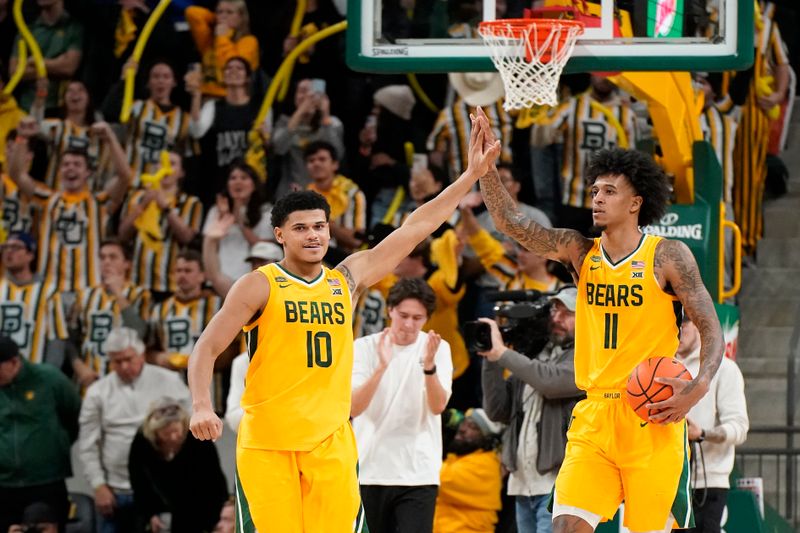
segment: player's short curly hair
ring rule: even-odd
[[[390,289],[387,299],[387,307],[391,309],[397,306],[403,301],[407,299],[414,299],[419,301],[425,308],[429,318],[435,309],[436,303],[436,297],[430,285],[423,278],[403,278],[396,282]]]
[[[313,191],[303,191],[291,192],[277,201],[274,206],[271,213],[271,222],[273,227],[277,228],[282,226],[292,212],[299,211],[320,209],[324,211],[325,215],[326,221],[330,219],[330,207],[326,199],[321,195]]]
[[[660,219],[666,211],[670,197],[670,185],[666,174],[649,155],[635,150],[615,148],[597,151],[592,158],[585,177],[586,185],[591,187],[598,177],[606,175],[624,175],[632,186],[638,196],[642,197],[642,203],[638,217],[638,226],[646,226]]]

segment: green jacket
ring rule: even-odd
[[[23,358],[21,370],[11,384],[0,388],[0,487],[8,488],[32,486],[54,482],[71,476],[70,447],[78,435],[78,419],[80,407],[80,397],[74,385],[56,368],[47,364],[32,364]]]

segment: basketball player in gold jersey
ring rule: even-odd
[[[330,240],[329,224],[330,207],[323,197],[311,191],[291,193],[276,203],[271,214],[276,240],[284,247],[285,259],[245,275],[233,285],[221,309],[201,335],[190,358],[188,378],[193,399],[192,434],[202,440],[219,438],[223,424],[213,411],[209,391],[215,359],[243,328],[247,333],[251,360],[242,401],[244,413],[239,429],[237,451],[237,531],[338,533],[362,530],[364,519],[360,504],[355,441],[349,421],[353,356],[352,315],[360,293],[392,272],[395,266],[449,217],[463,197],[500,153],[500,142],[486,143],[482,133],[471,135],[468,169],[438,196],[411,214],[404,224],[374,248],[351,255],[332,270],[321,265]]]
[[[603,232],[598,239],[588,239],[572,229],[547,229],[520,214],[500,181],[493,165],[480,181],[482,194],[498,228],[534,253],[562,262],[570,270],[578,286],[576,317],[575,362],[576,385],[587,392],[587,399],[578,403],[573,412],[565,458],[555,485],[553,506],[554,533],[582,533],[594,531],[600,521],[613,517],[620,503],[625,500],[624,523],[631,532],[657,532],[693,526],[688,482],[688,446],[684,416],[705,393],[720,364],[724,346],[720,324],[691,252],[683,243],[644,234],[639,229],[656,220],[664,213],[669,194],[666,176],[650,157],[634,151],[615,149],[598,152],[587,170],[587,186],[591,187],[593,223]],[[654,356],[672,357],[678,345],[681,306],[699,329],[702,343],[700,371],[693,381],[655,378],[658,383],[672,386],[675,394],[668,400],[652,404],[650,422],[642,422],[624,400],[627,377],[640,362]],[[478,123],[488,143],[494,142],[486,116],[479,112]]]

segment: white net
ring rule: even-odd
[[[558,104],[557,91],[560,76],[565,65],[572,53],[577,36],[583,32],[583,25],[577,22],[548,19],[532,19],[528,20],[516,19],[480,23],[479,32],[490,49],[493,63],[501,75],[506,91],[504,107],[506,111],[530,108],[536,105],[554,105]]]

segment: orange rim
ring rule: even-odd
[[[519,19],[500,19],[492,21],[484,21],[479,23],[479,31],[483,32],[484,28],[490,34],[501,36],[505,35],[510,27],[512,36],[516,38],[522,38],[525,31],[534,26],[544,30],[556,27],[575,27],[580,29],[581,34],[584,27],[584,23],[580,21],[561,19],[553,19],[521,18]]]
[[[517,39],[527,39],[537,47],[547,42],[555,28],[562,29],[576,28],[580,30],[573,37],[583,33],[584,22],[564,19],[532,18],[523,18],[521,19],[502,19],[491,21],[484,21],[479,24],[479,33],[499,37],[508,37],[509,28],[511,32],[510,37]],[[557,50],[561,51],[570,38],[570,31],[564,31],[558,35],[555,44]],[[552,52],[548,48],[540,55],[538,61],[543,64],[548,63],[552,60]],[[525,59],[528,63],[532,62],[533,54],[529,47],[525,49]],[[530,31],[535,27],[538,31]]]

